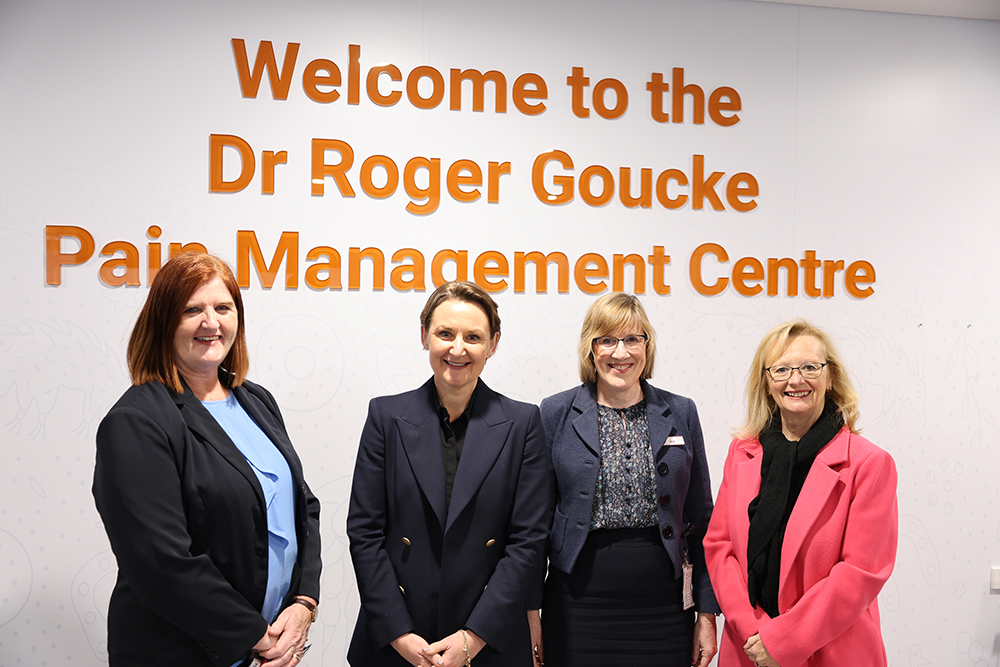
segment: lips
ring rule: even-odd
[[[445,364],[451,367],[456,368],[463,368],[470,365],[472,362],[461,362],[463,363],[452,362],[447,360],[443,360]]]
[[[810,389],[806,391],[790,392],[784,392],[784,395],[793,398],[802,398],[812,393]]]
[[[213,336],[207,336],[195,337],[195,340],[202,342],[214,342],[222,339],[221,335],[217,335]]]

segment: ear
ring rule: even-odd
[[[426,337],[425,327],[421,324],[420,331],[420,336],[422,348],[425,350],[429,350],[429,346],[427,342]]]
[[[490,347],[487,353],[487,358],[490,358],[494,355],[501,336],[500,332],[497,332],[494,336],[491,342]]]

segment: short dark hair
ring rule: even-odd
[[[486,315],[489,325],[491,340],[500,333],[501,323],[498,311],[498,306],[486,291],[476,283],[468,281],[452,281],[440,285],[429,297],[420,315],[420,321],[425,330],[429,330],[433,313],[439,305],[446,301],[456,301],[470,303],[478,306]]]
[[[176,393],[183,393],[183,387],[177,367],[174,337],[189,298],[203,284],[215,278],[220,278],[232,296],[238,315],[238,327],[233,345],[221,366],[225,371],[224,384],[231,387],[239,386],[245,380],[249,366],[249,357],[245,338],[244,311],[241,292],[231,269],[223,259],[202,252],[184,252],[172,257],[156,274],[148,296],[140,312],[130,337],[127,350],[127,360],[132,384],[139,385],[152,381],[158,381]]]

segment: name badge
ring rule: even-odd
[[[683,446],[685,443],[683,436],[669,436],[665,442],[663,446]]]

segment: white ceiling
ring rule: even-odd
[[[754,0],[762,1],[813,6],[887,12],[965,18],[1000,20],[1000,0]]]

